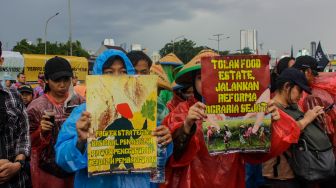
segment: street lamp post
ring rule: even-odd
[[[68,4],[69,18],[69,36],[70,50],[70,56],[72,56],[72,31],[71,16],[71,3],[70,1],[72,0],[68,0]]]
[[[59,13],[58,11],[57,13],[49,18],[48,19],[46,22],[45,27],[45,56],[47,53],[47,26],[49,21],[56,16],[60,14]]]
[[[214,34],[213,36],[217,37],[217,39],[213,39],[209,38],[209,40],[213,40],[217,41],[218,46],[217,51],[219,55],[219,45],[221,40],[230,38],[230,36],[225,37],[223,38],[219,38],[225,34]]]
[[[185,36],[184,35],[180,35],[182,36],[179,36],[173,39],[173,54],[174,52],[174,44],[176,40],[181,38]]]

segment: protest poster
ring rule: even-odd
[[[152,131],[156,128],[157,104],[157,76],[153,75],[139,76],[112,76],[108,75],[96,76],[87,76],[87,111],[91,113],[91,123],[90,136],[88,140],[88,172],[89,176],[113,173],[148,172],[152,169],[156,168],[157,162],[157,146],[156,137],[151,135]]]
[[[269,87],[270,83],[269,56],[263,55],[242,55],[240,56],[224,56],[206,57],[201,59],[202,73],[202,94],[206,107],[207,118],[203,123],[203,131],[207,147],[211,154],[241,152],[268,152],[270,147],[271,127],[271,118],[270,114],[266,115],[267,104],[270,99],[270,91]]]
[[[31,54],[23,54],[24,62],[24,72],[26,76],[26,81],[30,84],[36,84],[37,82],[38,75],[44,73],[44,68],[46,61],[54,57],[55,57],[55,55],[51,55]],[[60,57],[64,58],[69,61],[70,64],[74,73],[78,78],[78,80],[83,81],[85,81],[85,79],[88,74],[88,60],[84,57],[70,56],[66,56],[58,55],[58,57]]]

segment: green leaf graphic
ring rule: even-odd
[[[153,121],[155,120],[154,113],[156,112],[154,112],[156,104],[157,103],[153,100],[149,100],[148,102],[148,99],[142,107],[141,112],[142,116]]]

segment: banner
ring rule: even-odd
[[[156,137],[151,135],[152,131],[156,128],[157,112],[157,81],[158,77],[154,75],[138,76],[112,76],[107,75],[103,76],[87,76],[87,111],[92,114],[90,137],[88,140],[88,172],[89,176],[111,173],[148,172],[157,167],[157,146]]]
[[[2,56],[4,58],[4,62],[2,66],[0,66],[0,80],[3,80],[4,78],[12,80],[16,80],[18,74],[23,71],[24,63],[23,56],[18,52],[7,51],[3,51]]]
[[[270,126],[271,122],[270,115],[264,115],[267,108],[267,103],[270,98],[270,91],[268,87],[270,83],[269,56],[261,55],[243,55],[241,56],[228,56],[206,57],[201,59],[202,73],[202,94],[206,107],[207,118],[203,123],[203,130],[209,152],[213,154],[227,152],[265,152],[269,150],[270,144]]]
[[[27,54],[23,54],[25,64],[24,68],[24,72],[26,76],[26,81],[32,83],[37,82],[37,80],[39,73],[44,73],[44,69],[45,63],[48,59],[55,57],[57,55],[47,55]],[[76,74],[78,78],[78,80],[84,81],[86,79],[86,75],[88,75],[88,61],[85,57],[67,56],[60,56],[59,54],[59,57],[66,58],[64,59],[68,60],[73,70],[74,74]]]

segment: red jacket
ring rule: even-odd
[[[172,112],[180,103],[186,101],[184,100],[180,97],[174,92],[173,97],[166,105],[169,110],[169,112]]]
[[[70,114],[65,114],[63,109],[63,105],[58,105],[49,100],[46,94],[45,94],[31,102],[27,109],[29,119],[30,127],[30,135],[32,148],[31,155],[31,162],[30,162],[32,178],[33,187],[36,188],[48,187],[49,188],[60,188],[64,187],[69,188],[73,187],[73,177],[71,176],[67,178],[62,179],[54,176],[46,172],[39,168],[39,161],[41,153],[44,148],[49,147],[49,143],[55,144],[57,138],[58,132],[61,126],[68,116]],[[45,109],[53,109],[56,111],[55,120],[55,127],[56,129],[54,137],[50,133],[45,137],[41,137],[41,129],[40,122],[44,113]],[[74,95],[71,99],[68,104],[70,106],[74,105],[78,105],[84,102],[84,98]]]
[[[319,73],[319,76],[315,78],[315,79],[311,86],[312,90],[312,95],[308,95],[307,93],[304,93],[302,98],[300,99],[299,104],[302,109],[305,112],[310,109],[317,105],[325,107],[329,106],[331,104],[336,102],[336,73],[334,72],[332,73]],[[330,138],[334,148],[334,152],[336,155],[336,106],[334,105],[333,109],[323,115],[323,118],[319,118],[316,120],[320,121],[321,125],[324,125],[326,131],[327,131],[329,138]]]
[[[291,143],[296,143],[299,137],[300,131],[293,119],[282,111],[280,111],[281,120],[273,123],[272,128],[271,149],[270,153],[264,154],[242,154],[238,153],[232,154],[223,154],[215,156],[210,156],[206,146],[201,128],[201,121],[196,122],[197,126],[197,129],[194,135],[191,139],[188,146],[181,159],[176,160],[172,156],[170,159],[166,169],[166,183],[160,187],[179,187],[183,188],[196,187],[209,187],[214,188],[218,187],[235,188],[245,188],[245,162],[258,163],[265,161],[282,153],[287,150]],[[180,103],[177,108],[166,117],[164,124],[168,125],[172,133],[183,125],[184,121],[191,106],[197,102],[194,98],[193,99]]]

